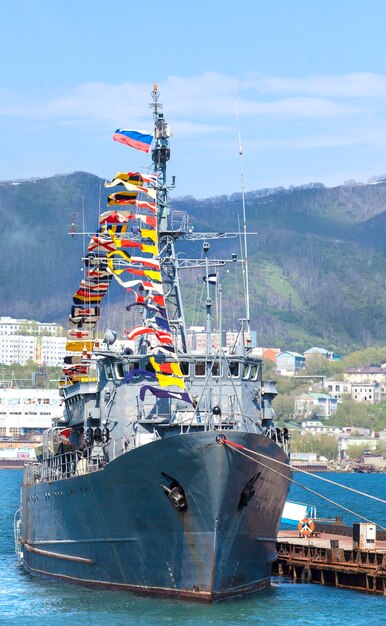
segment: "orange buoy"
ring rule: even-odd
[[[314,522],[309,518],[305,518],[300,521],[299,520],[298,527],[299,533],[303,536],[310,536],[314,530],[315,526],[314,527]]]

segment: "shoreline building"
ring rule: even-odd
[[[0,316],[0,335],[30,335],[34,336],[53,335],[63,334],[63,328],[55,323],[50,323],[38,322],[34,320],[20,319],[13,318],[6,316]]]
[[[295,398],[295,415],[298,417],[309,418],[313,416],[328,418],[332,416],[336,412],[338,400],[337,399],[326,394],[311,392],[307,393],[303,393]]]
[[[360,381],[352,382],[348,382],[347,380],[337,381],[327,380],[326,385],[327,390],[339,403],[346,396],[357,402],[372,404],[375,404],[382,401],[383,395],[382,384],[375,380],[373,381],[366,379],[365,383]]]
[[[57,389],[48,389],[18,388],[12,387],[10,388],[0,388],[0,439],[5,442],[8,438],[17,439],[24,441],[29,441],[38,439],[46,429],[52,426],[53,420],[60,419],[63,415],[63,411],[62,400]]]
[[[16,319],[9,317],[0,317],[0,365],[10,365],[15,364],[26,365],[28,361],[32,361],[40,365],[44,364],[48,366],[58,366],[62,365],[65,352],[66,338],[62,327],[55,323],[43,323],[32,320],[20,319]]]
[[[343,375],[343,381],[358,385],[367,385],[377,383],[381,386],[382,393],[386,393],[386,366],[368,366],[366,367],[350,368],[346,369]]]
[[[276,369],[277,373],[283,376],[293,376],[299,371],[303,370],[306,364],[306,360],[304,356],[298,353],[290,351],[284,351],[277,354],[276,359]]]
[[[205,353],[206,346],[207,334],[204,326],[190,326],[187,331],[187,338],[189,350],[194,353]],[[222,331],[222,347],[232,349],[240,339],[240,335],[239,331]],[[220,346],[220,338],[219,331],[213,330],[211,333],[211,338],[212,350],[217,350]],[[251,330],[249,334],[249,342],[251,347],[255,348],[256,346],[257,335],[256,331]]]

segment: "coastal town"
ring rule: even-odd
[[[344,367],[344,358],[323,347],[312,347],[302,353],[270,347],[266,348],[257,346],[256,332],[251,331],[248,339],[251,352],[264,361],[264,369],[277,383],[280,393],[273,404],[280,427],[288,428],[292,441],[291,459],[293,467],[313,471],[338,471],[379,472],[386,471],[386,428],[378,428],[377,411],[379,415],[386,392],[386,363],[361,365],[357,367]],[[63,410],[58,384],[67,341],[64,329],[58,324],[0,316],[0,467],[17,467],[34,457],[33,447],[41,441],[43,431],[60,420]],[[187,333],[189,351],[193,354],[203,352],[207,336],[203,326],[190,326]],[[229,351],[237,340],[237,331],[227,331],[222,333],[222,343]],[[213,331],[211,337],[213,350],[219,349],[220,333]],[[15,376],[16,366],[31,372],[29,376],[22,379]],[[336,420],[343,406],[352,417]],[[125,337],[117,340],[121,348],[130,347],[130,341]],[[337,363],[341,374],[337,376],[329,375]],[[357,410],[364,411],[363,418],[352,419]]]

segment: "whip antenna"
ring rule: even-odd
[[[239,149],[238,149],[240,160],[241,186],[242,203],[243,225],[243,253],[244,259],[243,270],[246,313],[246,330],[248,334],[250,331],[250,309],[249,286],[248,254],[247,241],[246,211],[245,198],[244,174],[243,163],[243,153],[241,137],[236,89],[236,85],[234,85],[234,95],[236,119],[237,124]]]

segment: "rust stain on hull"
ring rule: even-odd
[[[28,571],[33,574],[38,574],[53,579],[81,585],[90,588],[99,588],[99,589],[128,591],[139,596],[146,596],[172,598],[206,603],[210,603],[226,599],[230,599],[255,593],[270,586],[270,579],[261,580],[241,587],[235,587],[221,592],[201,590],[196,588],[192,590],[181,590],[170,588],[158,588],[154,587],[140,586],[104,581],[98,581],[75,578],[70,576],[54,574],[45,571],[27,567]]]

